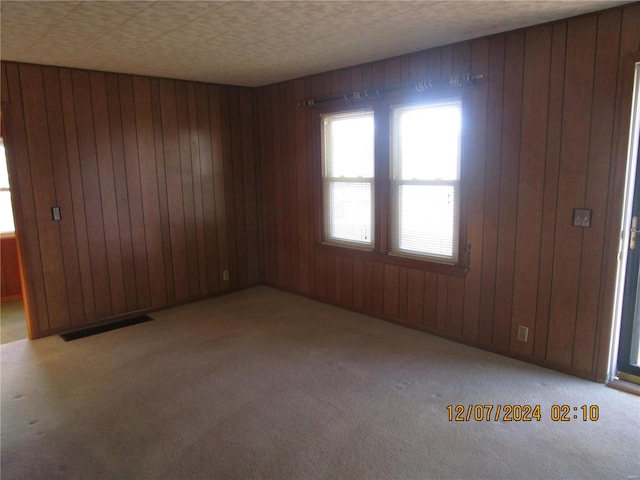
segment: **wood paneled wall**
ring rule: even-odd
[[[16,220],[25,274],[33,338],[225,292],[259,283],[259,241],[254,150],[254,92],[250,89],[62,68],[2,62],[2,109],[14,202],[19,213]],[[52,221],[51,207],[61,208],[61,221]],[[230,281],[223,281],[223,270],[229,270]]]
[[[263,230],[262,273],[265,283],[492,350],[589,378],[605,379],[620,218],[626,141],[630,103],[629,55],[640,50],[640,4],[466,42],[261,88],[258,94],[259,149]],[[401,267],[366,255],[332,251],[319,245],[321,234],[320,146],[318,112],[297,107],[298,101],[365,89],[400,85],[472,72],[485,74],[485,80],[467,92],[466,136],[463,147],[465,201],[468,209],[467,239],[471,247],[471,263],[464,278],[435,272],[418,263]],[[593,209],[593,227],[585,229],[571,226],[572,210],[577,207]],[[529,340],[525,343],[516,340],[518,325],[529,327]]]
[[[12,300],[22,298],[22,292],[19,261],[17,252],[17,248],[15,236],[4,234],[0,236],[0,296],[1,300]]]

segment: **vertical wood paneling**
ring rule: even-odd
[[[465,170],[471,172],[463,179],[466,183],[462,190],[468,194],[466,203],[468,215],[467,220],[467,242],[469,261],[469,271],[465,279],[465,286],[464,313],[462,334],[465,339],[471,341],[477,341],[479,332],[482,270],[483,236],[483,215],[485,195],[484,191],[487,159],[486,153],[487,145],[487,115],[488,87],[487,82],[483,82],[469,93],[468,113],[465,117],[463,147],[462,156]],[[471,61],[471,71],[476,72],[484,72],[488,71],[489,51],[489,40],[481,39],[472,42]]]
[[[259,177],[261,181],[259,182],[261,229],[260,251],[261,255],[261,277],[264,282],[271,284],[275,284],[273,264],[275,257],[272,253],[275,244],[272,240],[274,232],[271,218],[275,208],[275,203],[272,199],[270,191],[274,183],[270,181],[273,170],[272,154],[273,150],[272,144],[271,125],[269,119],[271,99],[269,89],[261,88],[257,96],[257,113],[259,140]]]
[[[447,292],[447,304],[446,308],[447,314],[447,323],[446,327],[447,333],[457,337],[462,337],[463,320],[464,312],[464,303],[460,300],[464,298],[464,279],[459,277],[451,277],[448,279]]]
[[[383,289],[384,295],[383,299],[384,303],[383,311],[386,316],[397,318],[399,315],[399,267],[391,265],[384,265],[384,282]]]
[[[345,256],[342,260],[341,271],[341,298],[343,303],[351,308],[353,307],[354,301],[354,289],[353,285],[354,281],[354,276],[353,259]]]
[[[315,213],[317,206],[321,202],[316,198],[317,175],[314,169],[316,164],[314,160],[316,153],[318,144],[314,142],[316,133],[314,120],[315,116],[311,109],[305,109],[305,128],[304,135],[306,139],[306,156],[303,161],[306,165],[307,193],[307,209],[305,213],[308,215],[307,220],[307,225],[308,231],[306,235],[309,243],[309,293],[314,292],[316,287],[314,270],[316,254],[315,244],[318,238],[315,229],[316,222]],[[308,98],[313,88],[313,80],[308,77],[305,81],[305,98]],[[363,288],[364,286],[364,269],[363,271]],[[363,305],[364,303],[364,290],[363,292]],[[263,257],[262,262],[266,261]]]
[[[524,46],[524,36],[523,31],[506,35],[505,54],[503,124],[500,166],[500,180],[497,257],[496,268],[496,286],[493,337],[493,345],[502,350],[508,350],[510,341],[511,313],[514,273],[516,221],[518,198],[518,181],[521,128],[522,94]]]
[[[239,109],[239,97],[236,89],[228,92],[229,104],[228,120],[229,126],[229,155],[225,155],[225,159],[229,159],[230,168],[225,170],[231,173],[231,182],[228,192],[232,194],[233,214],[232,220],[235,225],[235,239],[232,243],[236,244],[235,255],[236,262],[235,274],[231,280],[232,289],[241,284],[247,284],[246,253],[246,219],[244,207],[244,198],[243,171],[241,141],[241,121]]]
[[[385,279],[385,269],[383,264],[376,262],[372,263],[372,310],[376,315],[384,315],[385,293],[384,289]]]
[[[121,252],[119,226],[118,222],[111,142],[105,78],[104,74],[96,72],[89,72],[91,94],[97,163],[99,182],[99,187],[106,253],[110,291],[112,314],[120,314],[126,312],[126,304]]]
[[[538,269],[538,295],[536,307],[536,320],[533,347],[534,356],[540,359],[546,358],[551,293],[551,285],[553,273],[553,258],[555,246],[555,233],[561,138],[562,110],[564,94],[565,63],[566,53],[566,24],[553,25],[552,32],[551,63],[550,68],[548,113],[546,122],[547,130],[542,221],[540,248],[540,259]]]
[[[226,206],[227,202],[225,197],[223,151],[222,137],[221,130],[222,122],[220,108],[220,90],[218,86],[209,86],[209,104],[211,136],[213,149],[212,153],[213,167],[217,239],[219,260],[218,261],[219,267],[221,271],[229,269],[229,263],[227,239],[227,229]],[[229,288],[229,282],[221,279],[221,290],[225,290]],[[222,273],[218,273],[219,279]]]
[[[73,325],[78,325],[96,318],[94,291],[86,217],[86,213],[82,183],[78,142],[75,115],[75,107],[71,74],[69,69],[59,69],[59,75],[66,148],[66,159],[69,171],[69,180],[71,189],[72,207],[75,229],[76,249],[80,271],[81,287],[80,291],[83,299],[84,317]],[[23,265],[33,265],[33,262],[23,260]],[[22,196],[26,193],[26,189],[21,188]],[[17,158],[26,158],[19,154]],[[21,143],[16,140],[16,147]]]
[[[480,343],[486,345],[492,343],[495,300],[495,290],[498,232],[498,228],[500,172],[500,157],[502,137],[502,117],[504,80],[504,36],[497,36],[490,39],[489,50],[489,67],[487,76],[488,86],[487,140],[486,152],[487,162],[485,173],[484,198],[482,264],[480,306],[479,331],[478,339]],[[473,254],[478,255],[474,250]]]
[[[421,51],[410,55],[409,66],[409,82],[412,84],[425,81],[427,78],[428,64],[428,51]]]
[[[205,225],[203,199],[203,179],[200,159],[205,155],[201,152],[200,139],[198,128],[195,86],[192,82],[187,85],[187,99],[189,122],[189,130],[191,149],[191,166],[193,177],[194,216],[195,220],[196,238],[198,258],[199,284],[199,296],[206,296],[209,290],[208,283],[208,266],[206,252]]]
[[[406,322],[408,313],[408,269],[405,267],[399,267],[399,273],[398,310],[398,317],[401,321]]]
[[[211,126],[209,115],[209,97],[206,85],[200,84],[195,86],[197,129],[199,151],[201,198],[202,211],[204,228],[206,264],[208,294],[217,293],[220,289],[220,283],[218,251],[218,241],[216,229],[216,207],[214,183]]]
[[[442,76],[442,47],[431,49],[427,52],[428,56],[427,63],[428,67],[427,71],[428,79],[434,82],[441,80]]]
[[[435,321],[435,328],[442,331],[446,331],[447,327],[448,296],[448,276],[443,274],[438,274],[436,282],[436,302],[435,306],[436,310]]]
[[[412,324],[417,325],[421,325],[423,320],[424,315],[423,311],[424,307],[424,272],[414,269],[408,269],[407,290],[407,321]]]
[[[436,328],[438,312],[437,308],[438,304],[438,275],[432,272],[424,272],[424,299],[423,306],[424,304],[423,325],[432,330]]]
[[[342,255],[334,255],[334,263],[335,265],[333,270],[334,280],[331,287],[328,284],[327,288],[331,288],[333,294],[333,298],[338,302],[343,302],[342,293],[342,281],[343,273],[342,269],[343,259]],[[346,304],[346,300],[344,303]]]
[[[254,107],[255,97],[249,89],[242,89],[239,93],[240,97],[241,139],[243,174],[242,181],[244,185],[245,233],[246,240],[245,245],[246,252],[245,257],[245,262],[247,273],[247,282],[241,286],[257,284],[260,280],[258,243],[259,239],[259,229],[258,216],[256,171],[254,157],[255,146],[254,141],[255,136],[254,125],[255,108]]]
[[[15,299],[22,297],[22,290],[20,278],[20,271],[16,241],[16,237],[1,237],[0,242],[0,297],[3,301]]]
[[[336,276],[336,255],[331,253],[327,253],[324,257],[325,266],[324,271],[325,294],[328,299],[334,301],[336,300],[336,285],[337,281]]]
[[[546,138],[546,124],[549,95],[548,84],[551,49],[551,27],[542,27],[526,31],[525,40],[525,50],[524,77],[522,99],[522,124],[528,126],[521,135],[517,215],[513,296],[510,346],[511,350],[529,354],[533,353],[533,342],[518,342],[517,333],[519,325],[527,327],[534,334],[537,293],[537,281],[532,283],[531,265],[538,265],[540,260],[540,242],[542,223],[544,184],[544,165]]]
[[[600,285],[605,234],[605,223],[608,191],[601,184],[603,178],[610,178],[611,148],[613,137],[617,57],[620,35],[621,11],[613,11],[598,18],[592,111],[597,112],[597,118],[592,118],[589,137],[588,173],[584,205],[592,209],[594,222],[592,228],[584,230],[583,238],[577,314],[573,350],[573,366],[586,371],[593,369]]]
[[[255,165],[254,97],[249,89],[154,79],[144,77],[10,63],[1,65],[13,95],[10,103],[2,105],[8,125],[7,145],[18,214],[19,237],[23,238],[23,258],[28,294],[28,309],[33,318],[31,333],[36,337],[108,320],[139,311],[221,292],[221,269],[229,269],[229,249],[234,251],[233,289],[259,282],[258,213]],[[58,222],[51,220],[51,206],[61,206],[62,219]],[[225,167],[230,172],[225,184]]]
[[[364,305],[364,268],[362,259],[353,259],[352,270],[353,285],[352,286],[353,303],[353,307],[357,309],[363,309]]]
[[[50,215],[51,207],[55,206],[57,201],[54,180],[49,173],[52,169],[50,144],[40,141],[36,132],[41,132],[47,137],[48,129],[43,80],[41,67],[27,65],[20,68],[20,74],[22,85],[22,100],[28,153],[30,158],[40,160],[31,164],[32,183],[39,185],[39,189],[34,189],[34,198],[39,244],[43,268],[44,288],[49,315],[48,328],[60,328],[68,325],[69,308],[66,296],[66,277],[57,277],[56,272],[64,271],[59,223],[53,221]]]
[[[76,119],[74,127],[77,132],[81,179],[84,202],[87,233],[89,244],[90,272],[93,282],[93,292],[95,303],[95,313],[98,318],[109,317],[112,313],[111,288],[109,275],[100,187],[100,182],[98,170],[89,72],[73,70],[72,78]]]
[[[167,182],[167,195],[171,243],[173,255],[173,269],[176,300],[186,300],[189,296],[189,283],[188,279],[189,273],[184,214],[182,185],[183,185],[178,136],[178,125],[176,105],[176,95],[174,82],[167,80],[160,80],[159,86],[161,111],[165,169]]]
[[[14,64],[6,65],[7,82],[11,97],[9,112],[3,112],[3,122],[6,127],[6,141],[5,145],[9,168],[10,182],[14,191],[12,195],[15,211],[23,213],[16,218],[16,226],[27,286],[33,292],[39,292],[39,295],[27,295],[26,299],[28,303],[27,308],[30,315],[30,332],[49,329],[49,313],[44,293],[44,275],[37,226],[35,221],[36,211],[30,163],[24,160],[29,158],[24,117],[24,111],[22,107],[22,91],[19,68]],[[18,195],[14,192],[19,188]]]
[[[160,97],[159,84],[157,79],[151,79],[150,85],[153,121],[155,152],[155,158],[157,173],[158,199],[158,203],[164,263],[164,273],[167,297],[167,301],[171,302],[175,301],[175,290],[173,266],[172,260],[173,256],[172,252],[167,192],[167,180],[165,164],[165,154],[163,146],[162,121],[162,116],[160,102]],[[211,216],[211,221],[215,222],[215,216]],[[208,134],[205,129],[205,135],[208,139]],[[217,244],[212,243],[213,247]]]
[[[300,284],[298,263],[299,259],[298,224],[298,192],[296,150],[296,135],[286,135],[287,147],[286,145],[287,154],[285,159],[288,173],[286,180],[288,212],[288,241],[287,254],[289,273],[289,282],[288,287],[291,288]],[[296,122],[295,109],[297,108],[294,102],[295,97],[294,82],[287,82],[286,87],[283,92],[282,101],[284,105],[283,112],[285,115],[285,119],[287,131],[296,131]]]
[[[287,177],[287,171],[286,166],[283,162],[283,157],[287,152],[282,148],[287,145],[283,139],[285,136],[283,132],[284,129],[281,123],[283,115],[280,111],[283,107],[280,92],[280,87],[272,87],[271,121],[273,125],[273,145],[274,181],[274,199],[276,203],[275,216],[277,256],[277,281],[282,285],[286,285],[288,280],[287,276],[288,272],[286,258],[286,244],[285,217],[284,213],[288,203],[284,194],[284,184]]]
[[[401,56],[259,89],[256,104],[260,121],[259,147],[263,153],[261,189],[272,189],[262,208],[262,218],[273,220],[263,233],[264,265],[271,265],[270,277],[278,285],[362,311],[408,323],[488,348],[588,375],[597,367],[595,358],[600,328],[610,320],[603,315],[602,303],[611,287],[600,282],[610,233],[601,222],[586,230],[570,227],[572,208],[583,206],[594,210],[594,221],[612,217],[607,180],[612,177],[612,144],[616,142],[615,117],[622,53],[636,50],[619,39],[625,28],[624,15],[631,19],[638,6],[632,6]],[[322,228],[322,193],[320,185],[319,113],[310,108],[283,116],[282,111],[291,112],[291,98],[319,98],[360,89],[402,85],[428,79],[436,82],[450,74],[483,73],[484,79],[464,93],[463,182],[464,197],[462,207],[466,222],[460,226],[471,256],[463,278],[417,264],[408,264],[319,246]],[[387,253],[388,194],[385,181],[376,181],[376,254]],[[377,137],[377,179],[388,176],[387,140]],[[529,327],[529,341],[521,342],[515,338],[519,324]],[[283,254],[289,253],[302,264],[292,273]],[[385,131],[386,116],[382,107],[376,120],[380,131]]]
[[[577,312],[578,290],[580,279],[580,263],[582,255],[583,229],[571,225],[573,208],[578,208],[584,205],[587,176],[587,161],[589,154],[589,136],[590,132],[596,37],[597,17],[587,16],[568,22],[565,88],[562,129],[556,232],[556,245],[553,266],[547,359],[557,363],[571,365],[573,354],[573,342]],[[580,83],[572,80],[576,78],[581,78]]]
[[[156,306],[167,303],[164,254],[160,221],[160,207],[154,133],[150,83],[148,78],[140,77],[133,77],[133,86],[139,166],[141,172],[140,183],[144,224],[146,254],[148,266],[151,305]]]
[[[133,249],[133,244],[127,185],[127,168],[125,164],[122,119],[118,79],[115,74],[107,74],[105,79],[108,108],[108,112],[115,194],[116,202],[122,271],[126,308],[128,312],[138,308],[137,286]]]
[[[138,304],[138,309],[148,308],[151,304],[151,298],[149,272],[144,224],[144,216],[141,186],[141,175],[146,172],[141,172],[138,154],[138,144],[133,87],[133,82],[131,77],[123,75],[118,75],[118,79],[124,148],[125,169],[127,193],[131,230],[131,235],[135,273]]]
[[[304,293],[310,293],[310,251],[311,245],[309,233],[309,191],[307,161],[308,150],[307,145],[308,139],[307,124],[307,116],[304,108],[295,108],[294,112],[295,130],[295,151],[297,196],[295,200],[297,205],[297,221],[298,227],[296,233],[297,237],[298,267],[299,288]],[[305,81],[299,80],[293,84],[294,99],[296,103],[305,100]]]
[[[45,67],[43,73],[46,100],[47,120],[49,131],[49,141],[51,146],[52,164],[56,195],[58,205],[65,214],[59,222],[60,233],[66,288],[76,292],[81,292],[82,288],[75,232],[75,224],[68,165],[66,159],[67,158],[60,85],[58,69]],[[82,295],[76,295],[67,298],[70,324],[75,325],[84,322],[84,308]],[[19,281],[19,274],[15,278]]]
[[[187,86],[185,82],[175,82],[175,89],[179,159],[182,196],[180,200],[183,216],[183,227],[185,238],[187,265],[186,263],[189,295],[185,298],[198,296],[200,291],[199,260],[197,240],[194,192],[194,179],[191,158],[191,144],[189,132],[189,118],[187,92]],[[225,191],[231,191],[231,186],[225,183]],[[229,273],[235,278],[235,271]]]
[[[373,263],[369,260],[363,260],[363,307],[364,311],[369,312],[373,312]]]

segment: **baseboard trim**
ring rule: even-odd
[[[531,364],[597,383],[606,383],[606,379],[602,380],[598,378],[596,373],[565,366],[550,361],[503,350],[484,344],[453,336],[439,330],[432,329],[419,325],[411,324],[395,318],[353,307],[347,306],[335,301],[303,292],[296,291],[270,282],[263,282],[263,285],[316,301],[334,306],[409,328],[485,351],[497,354],[527,363]]]
[[[22,299],[22,294],[20,293],[21,294],[11,295],[5,296],[0,298],[0,302],[10,301],[20,299]]]
[[[630,382],[617,378],[609,381],[605,384],[612,388],[626,392],[632,394],[640,396],[640,385]]]

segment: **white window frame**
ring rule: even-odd
[[[461,213],[461,191],[462,149],[463,109],[461,97],[414,102],[390,106],[389,138],[390,142],[390,177],[389,192],[391,209],[389,226],[390,230],[390,243],[389,254],[399,256],[413,258],[420,260],[452,265],[458,264],[459,256]],[[458,137],[458,151],[456,171],[456,179],[399,179],[399,160],[396,154],[396,144],[398,140],[394,123],[398,112],[426,108],[447,106],[454,105],[458,107],[461,118],[460,133]],[[452,250],[451,255],[445,255],[434,251],[428,252],[402,248],[400,244],[401,228],[401,218],[399,201],[401,188],[408,185],[425,186],[440,186],[449,187],[453,189],[454,203],[452,225]]]
[[[320,114],[321,127],[322,186],[323,192],[323,243],[338,246],[368,251],[374,250],[375,242],[375,173],[369,177],[339,177],[331,176],[327,161],[328,149],[327,124],[333,120],[369,116],[373,119],[375,131],[375,119],[373,109],[368,108],[350,111]],[[334,210],[331,193],[332,186],[339,183],[357,183],[369,185],[370,193],[370,216],[371,222],[369,238],[365,240],[346,239],[332,234],[332,230]],[[373,165],[373,172],[375,172],[375,140],[372,145]]]
[[[0,235],[7,236],[11,236],[15,235],[15,220],[13,216],[13,204],[11,196],[11,188],[9,184],[5,185],[0,185],[0,192],[9,192],[9,210],[1,212],[4,218],[4,216],[11,216],[11,223],[13,228],[9,230],[0,229]],[[4,162],[4,168],[6,168],[8,174],[8,167],[6,157],[6,153],[4,145],[4,139],[0,136],[0,148],[2,151],[0,154],[0,162]]]

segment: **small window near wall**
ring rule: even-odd
[[[7,165],[3,140],[0,137],[0,233],[13,233],[15,230],[12,207],[10,186],[9,182]]]
[[[373,249],[374,162],[374,122],[373,111],[366,110],[322,116],[323,155],[324,239],[325,243],[369,250]]]

